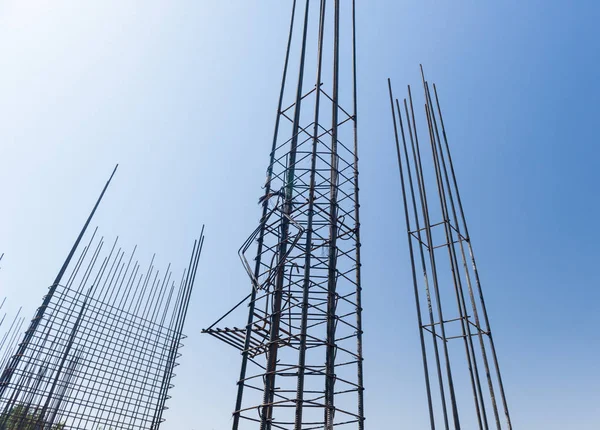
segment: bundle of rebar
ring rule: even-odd
[[[0,302],[0,369],[4,368],[9,358],[13,355],[16,350],[25,318],[21,315],[22,309],[21,306],[13,317],[9,316],[9,311],[3,311],[7,299],[5,296]],[[2,258],[0,255],[0,261]]]
[[[431,429],[438,428],[441,421],[443,429],[477,428],[481,430],[494,429],[512,429],[505,393],[478,271],[461,200],[436,86],[428,83],[421,68],[424,99],[425,125],[426,133],[420,133],[410,85],[408,89],[408,98],[401,103],[393,96],[391,82],[388,82],[410,258],[425,378],[429,414]],[[432,163],[426,164],[427,152],[431,157]],[[424,134],[427,144],[421,142]]]
[[[103,237],[98,239],[97,228],[80,251],[79,248],[88,226],[115,172],[114,170],[50,288],[17,346],[19,328],[11,328],[0,346],[7,344],[5,361],[0,378],[0,430],[119,429],[158,429],[161,423],[183,337],[183,329],[204,241],[204,228],[194,244],[190,259],[180,279],[173,278],[170,264],[163,273],[155,267],[154,256],[145,270],[135,257],[136,247],[130,254],[118,246],[118,238],[109,247]]]

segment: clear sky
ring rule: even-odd
[[[5,253],[0,274],[0,296],[7,295],[12,306],[23,305],[28,316],[33,314],[115,163],[121,166],[94,223],[109,238],[120,235],[123,244],[138,245],[147,261],[156,250],[158,261],[182,270],[202,223],[207,224],[205,249],[186,327],[187,338],[163,429],[223,430],[230,427],[239,363],[237,351],[199,333],[251,287],[235,252],[260,219],[258,202],[268,159],[291,0],[133,1],[4,0],[0,5],[0,251]],[[470,230],[477,255],[515,429],[597,430],[600,420],[599,251],[598,146],[597,135],[600,64],[600,7],[596,1],[476,1],[358,0],[359,114],[363,257],[366,409],[368,429],[428,427],[424,389],[385,78],[392,77],[399,91],[404,84],[419,84],[419,62],[438,86]]]

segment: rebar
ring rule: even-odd
[[[184,338],[182,334],[204,241],[204,227],[194,244],[189,262],[177,286],[169,265],[163,273],[156,268],[153,256],[145,271],[135,257],[137,246],[129,254],[119,246],[118,237],[108,246],[104,238],[98,237],[97,228],[88,235],[87,228],[109,184],[109,179],[54,282],[50,286],[20,343],[16,346],[20,331],[17,316],[7,334],[0,339],[2,374],[0,381],[0,430],[121,429],[158,429],[162,422],[169,390],[173,385],[174,371]],[[90,237],[81,249],[80,244],[86,235]]]
[[[433,430],[442,423],[444,429],[476,428],[480,430],[513,430],[482,290],[461,200],[436,87],[433,83],[433,95],[421,67],[421,74],[425,100],[424,107],[429,147],[420,145],[412,92],[408,85],[408,98],[404,100],[404,112],[393,94],[390,79],[388,84],[400,178],[414,293],[422,354],[430,425]],[[432,156],[431,168],[426,172],[424,168],[426,151]],[[502,400],[502,406],[496,400],[498,392]],[[431,190],[436,191],[432,200]],[[422,293],[426,300],[422,304]],[[437,387],[431,382],[437,380]],[[426,314],[428,322],[423,321]]]
[[[204,331],[241,351],[242,359],[232,429],[303,429],[364,428],[362,361],[362,339],[358,181],[358,141],[357,136],[355,2],[305,0],[293,3],[273,142],[264,193],[260,200],[263,210],[259,225],[240,249],[239,254],[252,286],[250,294]],[[243,304],[248,304],[247,324],[243,327],[216,328],[225,318],[232,319]],[[299,55],[297,74],[290,71],[290,59],[293,52]],[[314,82],[310,77],[309,68],[315,66]],[[251,252],[255,267],[249,263]]]

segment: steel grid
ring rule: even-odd
[[[161,424],[183,338],[182,332],[204,241],[203,231],[195,242],[189,262],[180,279],[174,279],[169,265],[162,273],[155,267],[154,256],[146,269],[135,259],[136,247],[130,254],[118,246],[118,239],[109,244],[94,231],[76,259],[77,248],[109,184],[110,178],[54,282],[50,287],[16,351],[4,366],[0,381],[0,430],[66,429],[83,430],[158,429]]]

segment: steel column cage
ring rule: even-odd
[[[476,263],[464,214],[436,87],[430,87],[421,69],[424,97],[425,123],[416,117],[411,90],[408,86],[408,98],[401,103],[393,96],[391,82],[388,82],[411,264],[431,429],[512,429],[505,393]],[[424,169],[426,153],[432,156],[432,165],[428,171]],[[418,135],[419,124],[426,126],[427,133]],[[423,143],[423,136],[428,139],[428,145]]]
[[[170,264],[164,272],[155,268],[154,257],[146,269],[135,259],[136,247],[130,254],[118,246],[118,239],[110,244],[93,232],[81,250],[77,249],[89,223],[109,184],[109,180],[56,279],[49,289],[16,350],[3,368],[0,378],[0,430],[40,430],[79,429],[83,430],[158,429],[163,420],[163,415],[183,337],[182,333],[204,239],[203,231],[195,242],[189,261],[181,279],[174,279]]]
[[[204,331],[241,351],[242,361],[232,429],[303,429],[364,428],[363,398],[361,304],[356,96],[355,37],[355,1],[306,1],[293,2],[289,34],[273,142],[263,196],[260,200],[263,210],[259,225],[240,249],[239,254],[252,286],[250,294],[223,317]],[[248,316],[243,327],[216,328],[222,320],[235,314],[242,304],[248,304]],[[293,53],[298,55],[299,61],[292,62]]]

